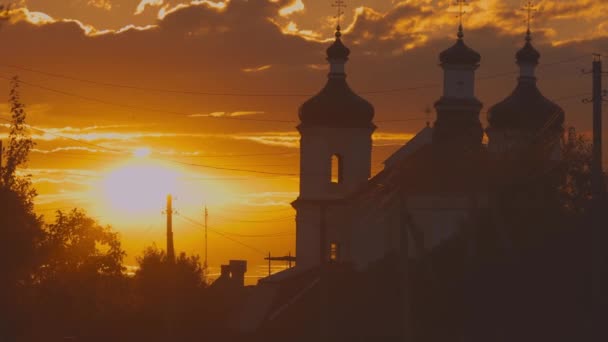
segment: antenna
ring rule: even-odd
[[[208,266],[208,216],[208,209],[206,205],[204,207],[204,226],[205,232],[204,236],[205,242],[205,251],[204,262],[203,267],[206,273]]]
[[[338,12],[336,17],[335,17],[337,20],[337,31],[340,31],[341,25],[341,18],[344,13],[344,8],[346,8],[347,7],[345,1],[343,0],[335,0],[335,1],[332,5],[332,7],[337,8]]]

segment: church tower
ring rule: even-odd
[[[516,60],[520,70],[517,85],[513,92],[505,99],[489,109],[488,114],[489,126],[486,131],[489,138],[488,150],[496,156],[501,157],[514,157],[534,146],[541,147],[544,152],[543,159],[559,159],[559,146],[560,138],[563,132],[563,124],[565,115],[563,109],[543,96],[537,86],[537,79],[535,75],[535,70],[540,58],[540,54],[531,43],[531,34],[529,28],[526,34],[524,46],[516,54]]]
[[[452,151],[476,151],[480,149],[483,135],[483,130],[478,117],[483,104],[475,96],[475,71],[479,66],[481,58],[477,52],[467,46],[463,40],[464,34],[461,22],[459,26],[456,43],[440,54],[440,64],[444,72],[443,96],[435,103],[437,119],[434,125],[433,144],[441,149],[446,149]]]
[[[368,180],[371,175],[372,134],[376,127],[373,123],[374,109],[372,105],[352,91],[346,81],[345,66],[351,51],[342,43],[340,25],[338,25],[333,44],[327,50],[327,60],[330,66],[327,83],[321,91],[302,105],[299,111],[300,125],[297,127],[301,135],[300,146],[300,195],[293,205],[297,212],[296,246],[297,252],[297,266],[305,268],[319,265],[323,252],[320,245],[323,208],[326,203],[347,197]]]

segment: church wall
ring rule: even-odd
[[[487,207],[487,196],[460,195],[456,194],[454,195],[432,195],[412,196],[408,197],[407,205],[413,221],[416,227],[420,230],[424,232],[424,246],[425,250],[431,250],[460,231],[464,222],[467,220],[472,210]]]
[[[315,205],[301,205],[297,207],[296,224],[296,262],[297,266],[305,269],[318,265],[320,253],[319,246],[320,236],[319,231],[321,219],[320,207]]]
[[[450,66],[449,70],[446,66],[444,81],[444,96],[452,98],[474,98],[475,78],[474,69],[469,66],[463,66],[459,67],[455,66]]]
[[[486,208],[488,204],[487,196],[483,195],[419,195],[407,197],[407,209],[416,230],[423,232],[422,238],[417,241],[408,229],[409,238],[408,253],[411,258],[415,258],[419,254],[434,248],[460,231],[463,224],[474,210],[478,208]],[[400,248],[401,211],[398,200],[395,198],[381,209],[367,208],[352,210],[358,214],[353,220],[351,243],[351,259],[357,269],[361,270],[367,268],[369,264],[382,258],[391,252],[398,253]],[[418,250],[419,246],[425,250]]]
[[[305,126],[301,125],[300,129],[301,135],[301,174],[300,197],[307,199],[331,199],[342,198],[356,190],[361,184],[369,179],[371,171],[371,135],[374,128],[338,128]],[[342,160],[342,167],[343,181],[339,184],[331,184],[331,159],[333,155],[338,155]]]

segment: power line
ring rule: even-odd
[[[277,92],[265,93],[231,92],[206,92],[187,90],[180,90],[138,86],[107,82],[103,82],[55,73],[9,64],[0,64],[7,67],[52,77],[107,87],[166,93],[177,94],[215,96],[256,97],[304,97],[313,96],[315,93],[275,93]],[[363,91],[359,93],[365,95],[383,94],[441,87],[440,83],[431,83],[414,86],[376,90]],[[107,101],[79,95],[43,86],[21,81],[24,84],[69,96],[74,96],[91,101],[100,102],[110,105],[127,107],[133,109],[142,109],[138,107],[114,103]],[[543,68],[573,62],[588,56],[588,54],[584,54],[553,62],[545,63],[538,67]],[[508,72],[503,72],[491,75],[477,77],[477,80],[487,80],[517,74],[516,70]],[[243,118],[225,117],[209,117],[214,118],[246,120]],[[184,113],[176,112],[172,114],[189,115]],[[245,121],[253,121],[257,119],[248,119]],[[161,111],[161,110],[150,109],[150,111]],[[274,123],[278,120],[272,120]],[[170,112],[163,110],[162,112]]]
[[[229,236],[226,234],[218,231],[218,230],[208,227],[209,231],[214,233],[227,239],[233,242],[243,246],[263,255],[266,255],[266,253],[255,247],[248,244],[242,242]],[[194,225],[201,227],[204,227],[204,225],[195,220],[184,215],[180,214],[181,215],[177,216],[189,222]]]
[[[215,214],[215,216],[221,219],[238,222],[247,223],[265,223],[280,222],[284,222],[289,220],[293,220],[295,217],[292,215],[279,218],[276,218],[264,220],[243,220],[230,218],[222,215],[219,215]]]

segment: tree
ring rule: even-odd
[[[85,273],[93,275],[121,276],[124,270],[122,262],[126,254],[122,248],[118,233],[112,231],[111,226],[102,226],[80,209],[74,209],[69,212],[57,211],[55,222],[45,227],[46,236],[42,246],[45,253],[45,260],[40,269],[39,275],[41,280],[57,278],[69,274]]]
[[[203,269],[198,255],[194,256],[188,256],[183,252],[179,254],[174,263],[169,260],[165,252],[154,245],[145,249],[142,256],[137,258],[138,265],[139,267],[135,275],[136,281],[143,294],[150,293],[151,296],[155,296],[157,287],[167,282],[168,279],[172,281],[179,290],[191,291],[203,287],[205,283],[203,277]]]
[[[122,248],[118,233],[114,232],[110,226],[102,226],[81,209],[74,209],[68,212],[57,211],[54,222],[44,226],[45,237],[40,246],[42,262],[34,277],[35,281],[31,289],[32,295],[30,321],[38,328],[27,332],[34,335],[31,340],[37,340],[46,336],[35,335],[41,330],[48,336],[73,336],[90,341],[92,337],[114,332],[119,324],[114,322],[120,317],[124,317],[128,311],[129,299],[129,282],[124,273],[123,259],[126,254]],[[62,315],[54,315],[59,309]]]
[[[29,176],[19,173],[19,169],[25,167],[27,162],[29,153],[34,144],[29,134],[25,123],[26,117],[25,106],[20,102],[18,78],[14,78],[11,83],[9,102],[11,114],[7,148],[0,151],[0,205],[0,240],[4,244],[0,251],[0,268],[2,272],[0,279],[0,315],[11,312],[11,319],[15,319],[17,310],[20,306],[17,302],[24,287],[30,280],[30,276],[37,266],[39,259],[38,248],[44,237],[41,219],[33,212],[33,203],[36,193],[31,183]],[[0,326],[0,340],[3,336],[1,332],[8,332],[9,328]],[[13,329],[15,323],[5,320],[1,320]]]
[[[26,124],[26,116],[25,105],[20,101],[19,83],[19,79],[15,76],[11,82],[9,101],[11,116],[10,132],[8,138],[8,144],[5,151],[3,151],[3,164],[0,170],[0,181],[3,188],[10,190],[19,195],[25,204],[29,207],[33,208],[33,200],[36,196],[36,192],[31,183],[31,175],[21,175],[17,172],[18,168],[26,166],[29,158],[29,154],[35,143],[29,134],[28,128]]]
[[[34,266],[36,248],[43,236],[40,218],[33,212],[33,201],[37,193],[31,183],[30,176],[18,174],[18,169],[26,166],[29,153],[34,143],[27,130],[25,106],[20,102],[18,78],[14,78],[11,83],[11,87],[9,99],[11,114],[7,147],[0,152],[0,183],[0,238],[5,247],[0,250],[0,267],[3,271],[3,281],[0,285],[3,289],[14,286],[20,281],[24,282]]]
[[[592,145],[591,141],[582,135],[571,132],[568,140],[563,147],[563,169],[562,184],[560,185],[561,201],[565,210],[570,213],[577,215],[583,214],[589,206],[591,198],[591,173],[592,151]]]
[[[180,253],[174,262],[169,259],[164,251],[154,245],[145,249],[142,256],[137,258],[139,267],[134,277],[136,298],[140,320],[145,325],[138,329],[147,333],[153,340],[153,336],[165,336],[171,339],[185,338],[200,330],[200,310],[204,286],[203,271],[199,256],[188,256],[184,253]]]

